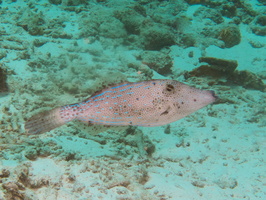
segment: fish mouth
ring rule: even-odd
[[[209,90],[209,91],[215,100],[219,99],[219,98],[215,93],[213,90]]]

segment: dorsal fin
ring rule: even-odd
[[[122,81],[119,83],[112,84],[112,83],[100,90],[95,92],[88,98],[83,101],[86,101],[93,97],[94,96],[98,95],[104,92],[104,91],[109,89],[115,87],[125,84],[131,83],[133,82],[126,81]]]

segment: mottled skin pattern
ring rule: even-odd
[[[39,134],[53,129],[75,119],[90,124],[100,124],[116,126],[123,126],[127,125],[138,126],[158,126],[168,124],[184,117],[209,104],[214,102],[216,99],[214,92],[210,91],[197,89],[174,80],[151,80],[141,82],[131,83],[127,82],[104,89],[91,96],[91,97],[82,102],[56,108],[50,111],[47,111],[34,116],[26,122],[25,128],[29,134]]]

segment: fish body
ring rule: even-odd
[[[159,80],[153,80],[131,83],[133,82],[128,82],[112,86],[102,90],[96,93],[89,98],[81,102],[69,105],[62,106],[36,115],[31,118],[26,122],[25,127],[26,131],[30,134],[38,134],[46,132],[73,120],[78,120],[90,124],[99,124],[115,126],[125,126],[129,125],[134,126],[161,126],[178,120],[215,101],[217,97],[215,96],[213,91],[196,89],[180,82],[173,80],[168,80],[163,79]]]

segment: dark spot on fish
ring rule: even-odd
[[[181,102],[181,104],[184,104],[184,102]]]
[[[198,100],[194,99],[194,103],[195,102]]]
[[[136,100],[139,100],[139,98],[136,98]]]
[[[132,125],[132,121],[128,122],[131,124],[129,125]]]
[[[156,85],[156,83],[154,82],[151,84]]]

